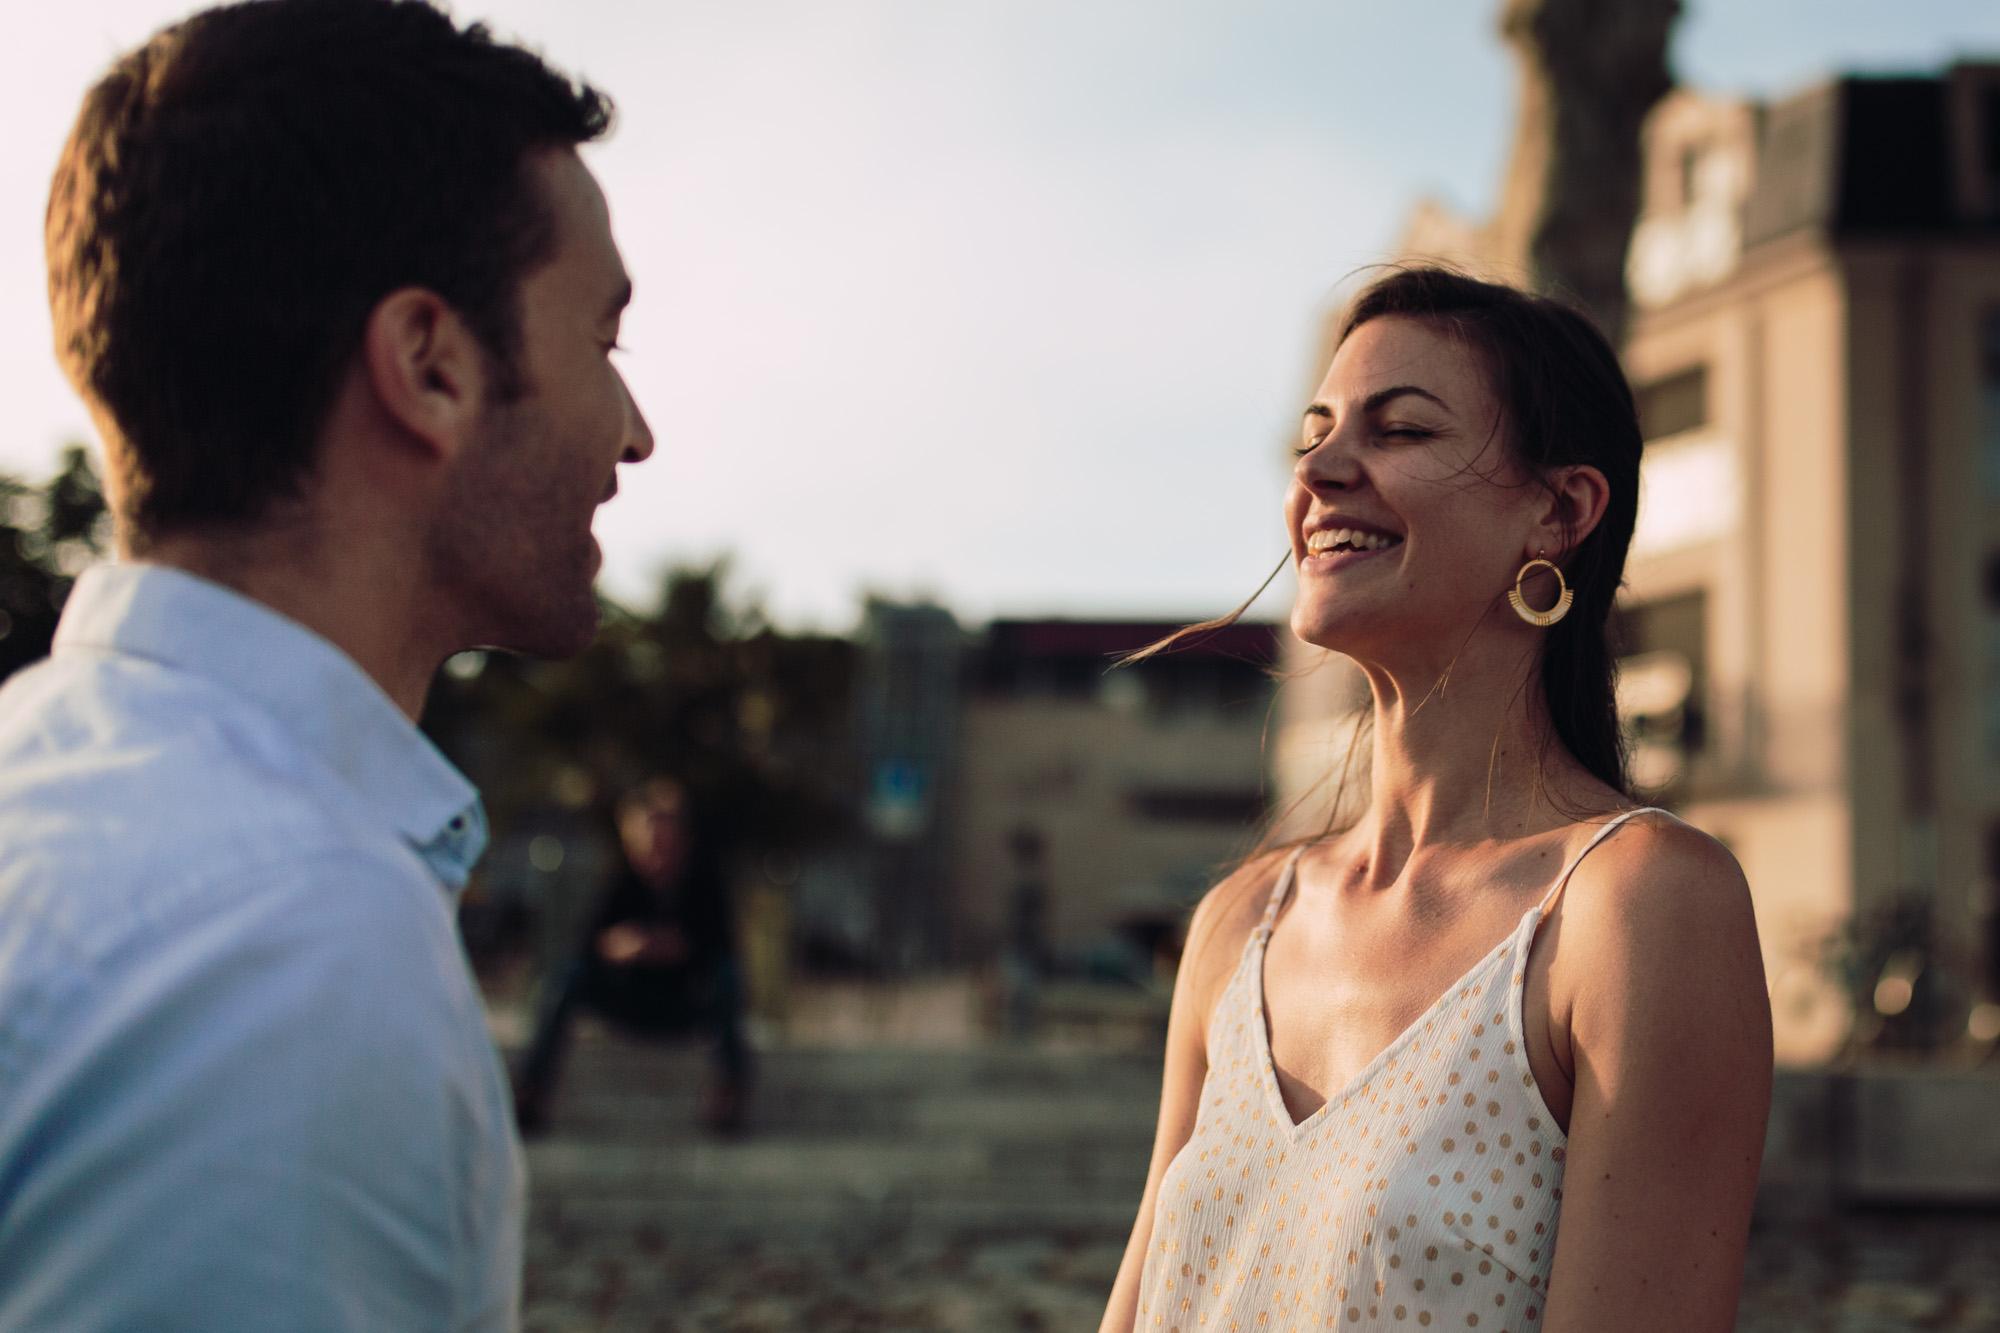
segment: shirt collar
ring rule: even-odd
[[[373,817],[407,841],[450,890],[462,888],[485,845],[487,828],[477,791],[354,661],[321,636],[259,602],[185,571],[135,562],[94,567],[82,573],[66,601],[52,651],[96,650],[142,658],[204,678],[255,704],[333,771]]]

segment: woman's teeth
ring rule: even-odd
[[[1313,532],[1308,538],[1307,547],[1309,554],[1322,554],[1339,550],[1373,551],[1400,544],[1400,537],[1351,529],[1336,529]]]

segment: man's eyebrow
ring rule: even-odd
[[[633,294],[633,285],[630,278],[623,279],[605,308],[604,319],[616,319],[629,304]]]
[[[1374,411],[1400,396],[1413,395],[1426,399],[1447,412],[1451,410],[1441,398],[1427,390],[1412,384],[1390,386],[1369,395],[1362,404],[1363,411]],[[1305,409],[1304,416],[1332,419],[1332,410],[1326,403],[1315,401]]]

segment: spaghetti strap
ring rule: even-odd
[[[1258,933],[1261,938],[1268,938],[1274,925],[1277,914],[1293,885],[1297,865],[1305,850],[1312,844],[1306,843],[1294,849],[1288,858],[1272,891],[1259,924]]]
[[[1545,919],[1577,867],[1586,856],[1623,824],[1635,816],[1646,813],[1657,813],[1676,818],[1671,812],[1658,807],[1645,806],[1625,811],[1606,824],[1567,865],[1541,901],[1535,913],[1537,923]]]

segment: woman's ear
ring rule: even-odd
[[[1534,537],[1539,549],[1546,549],[1555,560],[1565,556],[1590,534],[1601,520],[1608,504],[1609,484],[1603,473],[1591,464],[1575,464],[1554,468],[1549,476],[1544,504],[1537,520]]]

